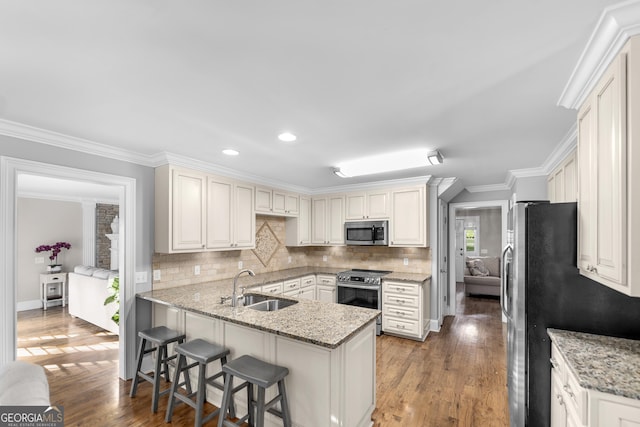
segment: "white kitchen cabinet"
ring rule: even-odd
[[[578,112],[578,164],[579,172],[578,225],[579,229],[578,266],[581,274],[616,290],[631,296],[640,296],[640,264],[634,261],[640,256],[638,246],[632,244],[640,239],[640,167],[640,154],[631,148],[640,142],[633,142],[640,127],[640,116],[629,113],[640,109],[640,37],[630,39],[606,71]]]
[[[252,186],[219,177],[209,176],[207,184],[207,230],[206,249],[226,249],[231,248],[235,249],[255,247],[255,219],[253,203],[254,199],[254,190]]]
[[[204,250],[206,234],[206,175],[199,172],[165,165],[155,169],[155,251],[159,253],[190,252]]]
[[[549,174],[547,181],[548,187],[548,197],[551,203],[573,202],[577,202],[577,169],[576,154],[574,150],[554,171]]]
[[[382,280],[382,330],[388,334],[397,335],[423,341],[425,340],[430,329],[430,280],[420,283]]]
[[[295,216],[299,214],[299,208],[300,198],[298,194],[285,192],[277,190],[273,190],[273,212],[285,216]]]
[[[312,198],[312,210],[311,243],[319,245],[344,245],[344,195],[333,195],[332,196]]]
[[[311,200],[310,197],[300,196],[299,201],[299,213],[297,217],[291,218],[287,218],[285,225],[286,238],[285,242],[286,246],[306,246],[311,244]]]
[[[257,213],[282,216],[297,216],[299,212],[299,195],[275,189],[263,187],[256,187],[255,198],[255,209]]]
[[[295,279],[287,280],[284,282],[283,289],[283,294],[286,296],[290,296],[297,297],[299,293],[301,282],[300,278]]]
[[[279,295],[283,293],[284,287],[284,286],[283,282],[277,282],[279,283],[275,283],[262,286],[261,291],[262,292],[271,294],[275,295]]]
[[[155,251],[159,253],[199,252],[204,251],[247,248],[253,248],[255,244],[255,228],[254,189],[252,185],[239,182],[233,180],[167,165],[156,168],[155,175]]]
[[[372,191],[352,193],[346,194],[345,203],[346,203],[345,216],[345,220],[388,219],[390,215],[390,194],[388,190],[372,190]]]
[[[580,386],[578,380],[572,371],[566,359],[556,345],[552,341],[551,350],[551,427],[562,427],[569,426],[582,427],[623,427],[640,426],[640,401],[591,389],[586,389]]]
[[[424,247],[428,246],[428,220],[427,216],[428,208],[428,190],[426,185],[400,189],[395,189],[391,191],[391,208],[390,233],[389,246],[412,247]]]
[[[316,299],[320,301],[331,302],[336,302],[336,277],[331,275],[320,275],[320,274],[316,276]]]

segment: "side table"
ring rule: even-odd
[[[61,301],[63,308],[66,303],[66,288],[67,272],[59,272],[57,273],[50,273],[40,274],[41,292],[41,298],[43,306],[43,310],[47,310],[49,303]]]

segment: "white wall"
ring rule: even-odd
[[[479,255],[484,256],[501,256],[502,246],[502,217],[500,208],[486,208],[482,209],[456,209],[456,218],[460,218],[470,216],[478,216],[480,221],[479,228],[479,237],[480,247]],[[480,253],[484,249],[488,250],[486,254]]]
[[[548,195],[547,176],[535,176],[537,177],[518,178],[513,188],[516,201],[527,201],[548,200]]]
[[[50,264],[49,256],[50,252],[35,253],[35,247],[42,245],[51,245],[59,241],[71,243],[71,250],[63,249],[58,256],[58,263],[63,265],[63,271],[72,271],[73,267],[82,263],[83,244],[82,213],[82,207],[80,203],[75,202],[55,201],[30,198],[17,198],[17,247],[16,251],[17,265],[16,278],[17,288],[16,294],[19,311],[21,307],[25,309],[34,308],[32,304],[23,304],[39,300],[40,296],[39,274],[46,272],[46,266]],[[35,264],[35,258],[44,258],[44,264]]]

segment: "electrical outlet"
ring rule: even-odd
[[[35,264],[44,264],[44,257],[35,257]]]
[[[138,283],[146,283],[147,281],[147,272],[145,271],[141,271],[143,272],[136,272],[135,275],[135,282]]]
[[[239,261],[238,264],[238,269],[242,269],[243,267],[243,261]]]
[[[404,266],[408,266],[409,265],[409,261],[408,258],[403,258],[403,262]]]
[[[328,261],[328,257],[325,255],[323,255],[323,262],[327,262]]]
[[[194,295],[194,301],[198,302],[199,300],[200,302],[200,293],[198,292],[197,291]]]
[[[200,265],[195,265],[194,268],[194,275],[199,275],[200,273]]]
[[[288,262],[289,264],[292,263],[292,257],[290,256],[288,256]]]
[[[161,270],[153,270],[153,280],[156,281],[160,281],[161,279]]]

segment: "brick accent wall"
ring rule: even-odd
[[[96,204],[96,267],[110,269],[110,265],[111,257],[109,249],[111,246],[111,241],[105,236],[112,233],[111,224],[115,216],[119,215],[119,205],[105,204]]]

